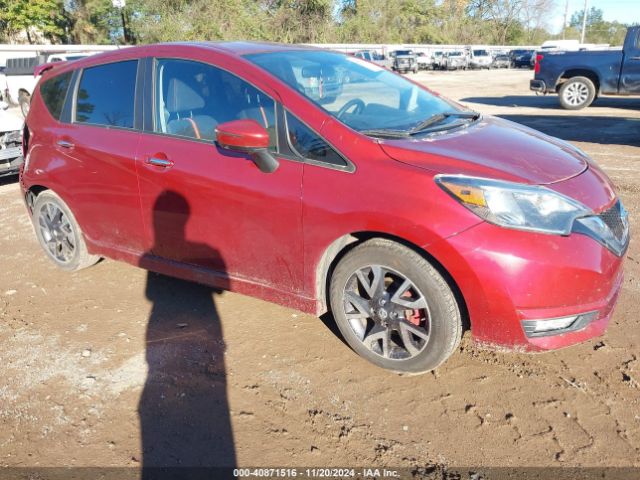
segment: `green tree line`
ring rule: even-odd
[[[110,0],[0,0],[0,41],[38,43],[46,40],[56,43],[86,43],[90,44],[145,43],[181,40],[261,40],[300,43],[444,43],[467,44],[538,44],[545,40],[561,36],[549,34],[547,23],[556,12],[556,0],[128,0],[124,3]],[[603,21],[603,11],[593,8],[588,13],[586,42],[620,44],[624,36],[625,24]],[[580,38],[582,12],[576,12],[562,34],[566,38]]]

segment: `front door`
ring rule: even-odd
[[[270,174],[261,173],[248,156],[223,150],[214,143],[216,124],[237,119],[254,119],[265,126],[273,139],[272,151],[276,151],[276,105],[273,99],[239,77],[209,64],[175,59],[156,59],[154,66],[155,87],[153,132],[142,133],[137,156],[142,211],[147,234],[147,251],[155,257],[187,264],[280,290],[294,292],[302,290],[302,212],[301,199],[302,163],[281,159],[278,170]]]
[[[625,43],[624,63],[622,69],[619,88],[620,93],[635,94],[640,94],[640,27],[634,33],[629,35],[629,37]]]

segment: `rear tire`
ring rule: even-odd
[[[459,344],[462,332],[462,324],[460,310],[453,292],[441,274],[422,255],[407,247],[388,239],[371,239],[352,249],[337,265],[331,278],[330,291],[330,303],[335,320],[344,338],[354,351],[377,366],[397,372],[416,374],[427,372],[439,366],[452,354]]]
[[[571,78],[564,83],[562,85],[559,90],[559,100],[562,108],[569,110],[578,110],[587,107],[592,104],[596,96],[596,89],[594,83],[588,78],[579,76]]]
[[[72,212],[63,200],[54,192],[49,190],[41,192],[36,198],[33,209],[32,220],[38,241],[47,255],[59,268],[69,271],[76,271],[93,265],[100,260],[99,256],[89,254],[84,239],[83,234]]]

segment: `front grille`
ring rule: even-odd
[[[600,219],[604,222],[619,241],[623,239],[628,228],[628,223],[626,217],[626,213],[623,214],[621,203],[618,201],[609,209],[599,214]]]

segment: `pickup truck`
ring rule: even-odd
[[[395,71],[401,73],[406,73],[410,72],[417,73],[418,71],[418,67],[417,58],[415,54],[412,50],[397,50],[393,52],[392,51],[391,55],[393,59],[391,68]]]
[[[40,55],[32,57],[16,58],[7,59],[7,64],[4,73],[6,80],[6,86],[4,86],[4,99],[10,103],[19,105],[22,113],[25,118],[29,110],[31,95],[36,84],[39,78],[33,74],[36,67],[49,63],[76,60],[87,56],[90,54],[80,53],[71,53],[69,54],[60,54]]]
[[[635,26],[628,29],[622,50],[618,49],[575,51],[560,51],[538,52],[536,58],[534,79],[530,81],[530,89],[543,94],[558,93],[560,105],[565,109],[576,110],[587,107],[600,95],[640,95],[640,26]]]

